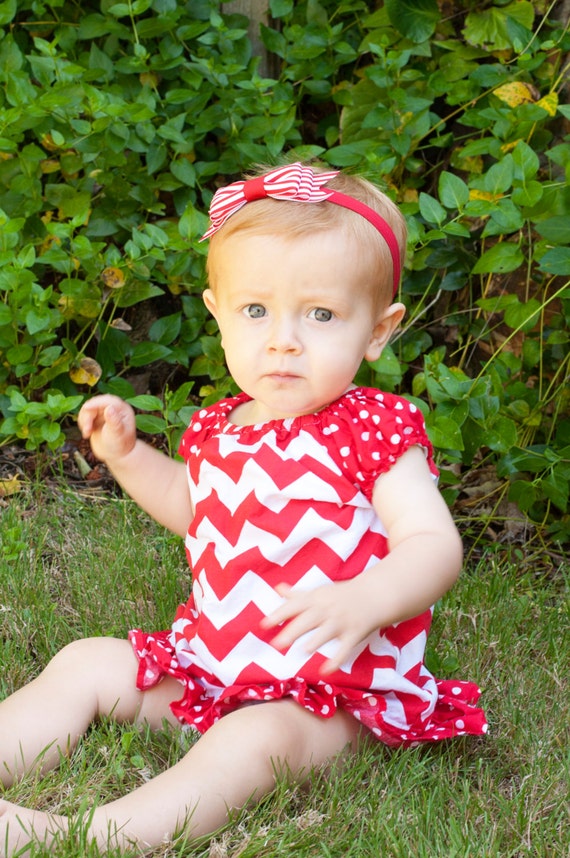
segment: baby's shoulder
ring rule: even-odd
[[[436,473],[432,458],[433,450],[427,435],[423,415],[419,407],[404,397],[370,388],[359,387],[346,392],[337,402],[328,407],[322,417],[321,431],[330,454],[339,464],[343,472],[369,496],[378,477],[390,469],[401,456],[412,446],[418,445],[424,452],[432,470]]]
[[[328,407],[331,415],[340,416],[355,424],[364,424],[369,423],[377,425],[391,421],[400,424],[414,424],[423,425],[423,415],[418,406],[409,400],[396,394],[381,391],[375,388],[357,387],[348,391],[335,403]]]

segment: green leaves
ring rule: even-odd
[[[515,47],[519,51],[526,45],[531,34],[534,21],[534,5],[528,0],[516,0],[506,5],[496,6],[479,11],[470,11],[466,18],[464,34],[469,43],[499,51]]]
[[[359,380],[407,393],[429,407],[428,428],[442,461],[451,460],[462,475],[481,466],[498,469],[511,497],[535,521],[550,521],[566,504],[565,439],[558,431],[567,409],[570,248],[570,145],[560,118],[570,119],[570,108],[563,102],[561,70],[570,49],[570,35],[526,0],[492,0],[482,9],[451,4],[444,15],[437,0],[387,0],[372,12],[364,0],[269,0],[270,21],[259,29],[270,55],[263,66],[251,48],[246,17],[213,0],[137,0],[133,3],[57,0],[55,6],[0,0],[0,307],[0,443],[18,438],[29,445],[58,444],[60,420],[90,391],[74,370],[91,358],[102,368],[96,390],[112,390],[134,401],[141,431],[166,433],[171,444],[193,408],[234,391],[216,329],[203,306],[206,212],[215,189],[254,163],[313,158],[363,174],[386,189],[405,214],[410,240],[401,293],[411,321],[375,364],[361,368]],[[134,387],[138,376],[177,379],[174,392],[158,381],[149,398],[137,398]],[[540,447],[558,455],[556,462],[529,458]],[[512,450],[522,451],[515,465],[508,457]]]
[[[3,0],[0,4],[0,27],[11,22],[15,16],[17,11],[17,0]]]
[[[79,396],[82,386],[67,373],[85,357],[94,357],[103,369],[100,386],[124,385],[131,372],[164,361],[188,365],[200,355],[206,313],[194,303],[182,306],[184,298],[199,294],[204,282],[204,247],[197,243],[207,224],[205,212],[218,176],[239,174],[251,159],[269,161],[285,147],[298,142],[291,86],[255,74],[244,16],[219,14],[219,4],[208,0],[187,7],[172,0],[137,0],[133,3],[75,5],[61,0],[55,14],[42,7],[40,30],[35,27],[38,12],[24,5],[19,11],[20,29],[6,31],[0,41],[0,108],[0,153],[0,393],[14,385],[28,402],[48,383]],[[162,320],[142,308],[165,295],[175,302]],[[13,20],[17,5],[0,2],[0,26]],[[8,400],[0,398],[0,421],[12,418]],[[119,272],[120,280],[105,279],[109,270]],[[186,318],[185,307],[192,306],[193,319]],[[53,353],[53,366],[45,364]]]
[[[391,24],[404,36],[415,42],[424,42],[433,34],[437,23],[440,19],[441,14],[436,0],[395,0],[386,0],[385,4]]]
[[[438,187],[439,198],[444,206],[448,209],[462,211],[468,202],[470,197],[468,185],[458,176],[445,170],[440,173]]]
[[[524,256],[519,246],[509,242],[502,242],[495,245],[483,253],[475,265],[472,270],[474,274],[499,273],[506,273],[514,271],[520,267],[524,261]]]

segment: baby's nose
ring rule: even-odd
[[[268,344],[269,350],[283,352],[299,352],[302,348],[300,337],[296,326],[293,320],[287,319],[276,319],[271,328]]]

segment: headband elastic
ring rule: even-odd
[[[295,163],[271,171],[261,176],[248,180],[238,181],[217,190],[212,200],[209,213],[211,224],[201,240],[209,238],[236,212],[248,202],[268,198],[279,200],[313,203],[327,201],[351,210],[368,220],[382,236],[387,245],[391,255],[393,267],[393,295],[397,292],[401,274],[400,249],[392,228],[376,211],[361,201],[333,189],[322,187],[337,175],[339,171],[316,172],[300,163]]]

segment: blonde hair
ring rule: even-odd
[[[311,203],[277,200],[268,198],[249,202],[231,216],[221,228],[211,237],[207,263],[207,271],[211,289],[216,289],[216,252],[226,239],[239,233],[254,235],[275,235],[282,239],[289,240],[324,231],[339,229],[345,230],[351,235],[358,250],[359,258],[367,261],[369,269],[368,281],[377,289],[376,299],[385,302],[393,297],[393,266],[390,252],[385,240],[375,227],[361,215],[339,205],[326,202]],[[401,266],[404,262],[407,234],[405,220],[396,205],[377,187],[362,177],[340,173],[325,185],[360,201],[378,213],[391,227],[399,246]],[[243,178],[249,179],[266,173],[269,169],[265,166]],[[315,172],[324,172],[319,166],[310,165]]]

